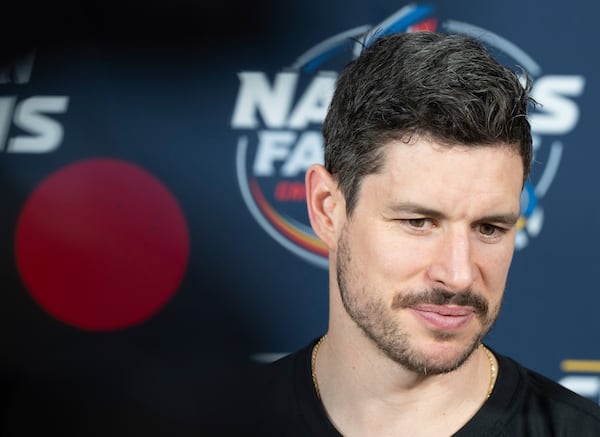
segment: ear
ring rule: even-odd
[[[345,215],[345,204],[344,199],[335,179],[322,165],[314,164],[307,170],[305,178],[306,194],[308,213],[311,225],[317,236],[327,245],[330,250],[337,244],[337,236],[338,228],[341,228],[341,221]]]

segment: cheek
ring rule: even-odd
[[[494,247],[486,248],[480,255],[480,261],[479,265],[483,279],[489,289],[494,292],[498,292],[502,293],[506,284],[509,269],[511,264],[513,253],[513,246],[508,244],[505,248]]]
[[[404,279],[417,274],[423,270],[427,262],[429,249],[423,240],[417,243],[409,238],[402,238],[398,230],[394,231],[393,227],[383,226],[378,228],[371,226],[369,230],[361,230],[355,233],[357,239],[354,245],[353,256],[357,264],[363,266],[366,274],[370,277],[380,276],[385,280],[393,280]]]

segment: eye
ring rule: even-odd
[[[478,225],[478,232],[482,235],[486,237],[492,237],[499,236],[499,234],[504,234],[506,231],[506,229],[490,224],[484,223]]]
[[[417,217],[411,218],[401,219],[400,222],[409,230],[417,233],[421,233],[431,231],[435,227],[435,223],[432,219],[424,217]]]
[[[411,227],[421,229],[425,227],[429,220],[425,218],[415,218],[411,219],[407,219],[407,222]]]
[[[496,231],[498,229],[494,226],[489,224],[480,224],[479,227],[479,232],[484,235],[489,236],[493,235]]]

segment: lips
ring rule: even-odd
[[[468,323],[475,315],[475,311],[472,307],[451,305],[420,304],[409,307],[409,310],[427,324],[436,329],[445,330],[455,330],[459,329]]]

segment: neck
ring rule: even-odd
[[[445,374],[435,375],[418,374],[405,368],[392,360],[382,352],[355,326],[342,326],[341,329],[331,329],[318,351],[314,370],[323,404],[333,423],[344,435],[379,435],[400,430],[402,435],[443,435],[450,430],[456,431],[470,419],[486,400],[490,382],[490,361],[482,349],[478,348],[459,369]],[[444,418],[432,424],[431,417]],[[426,429],[422,424],[428,424],[432,428]],[[369,434],[360,430],[369,430]]]

